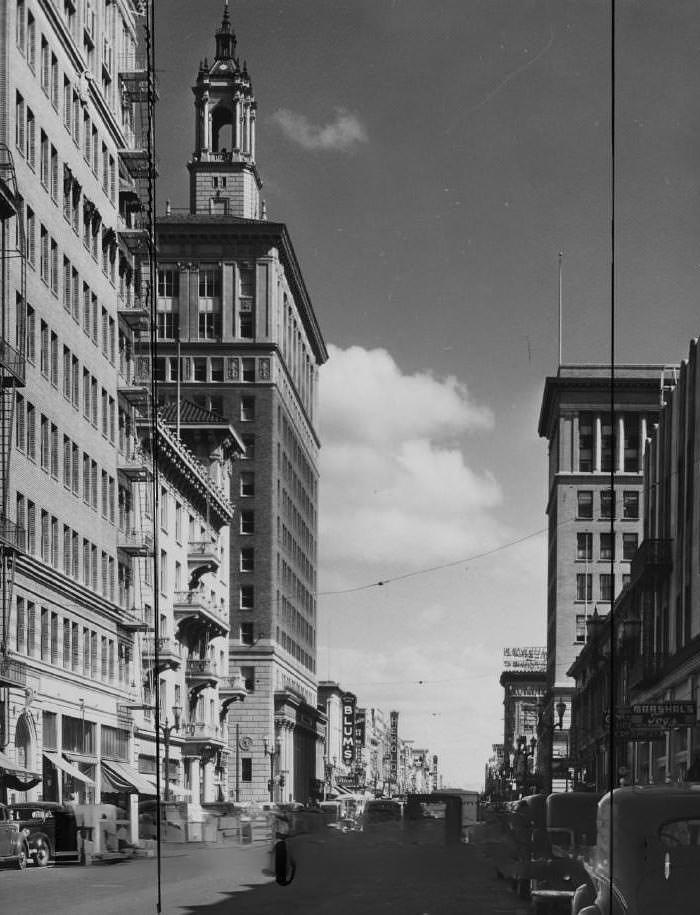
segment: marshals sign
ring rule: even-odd
[[[620,737],[638,741],[653,739],[664,736],[666,731],[694,726],[697,722],[697,707],[694,701],[662,702],[641,703],[617,708],[615,715],[615,728]],[[604,718],[607,725],[610,721],[610,715],[608,712]]]

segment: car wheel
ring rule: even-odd
[[[42,837],[38,837],[35,843],[35,861],[37,866],[41,867],[45,867],[49,864],[50,858],[50,848],[48,842]]]
[[[17,867],[21,870],[25,870],[27,866],[28,856],[28,846],[24,842],[20,847],[18,852],[17,863]]]

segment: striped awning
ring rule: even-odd
[[[21,791],[27,791],[39,783],[43,779],[41,773],[32,771],[18,765],[14,762],[5,754],[0,751],[0,780],[4,781],[6,786]]]
[[[111,790],[118,793],[137,793],[141,795],[156,796],[156,786],[134,768],[125,763],[110,760],[108,761],[102,760],[103,790]]]
[[[66,760],[62,756],[53,753],[45,752],[44,756],[51,764],[73,778],[81,781],[89,786],[94,787],[95,783],[90,777],[86,775],[76,766]]]

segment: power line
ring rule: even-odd
[[[469,557],[410,572],[368,584],[332,591],[319,592],[317,596],[321,597],[353,593],[387,585],[399,581],[471,562],[500,552],[547,532],[548,528],[542,528],[514,540]],[[573,519],[568,519],[563,523],[569,523]]]

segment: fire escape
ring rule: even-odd
[[[26,669],[22,662],[12,657],[8,646],[15,571],[18,554],[25,548],[25,533],[9,516],[10,475],[16,398],[16,389],[25,386],[26,290],[26,252],[22,210],[11,153],[5,144],[0,144],[0,566],[1,587],[0,628],[0,700],[8,687],[24,688],[26,684]],[[0,747],[6,742],[7,737],[4,719],[0,719]],[[10,342],[14,333],[14,344]]]

